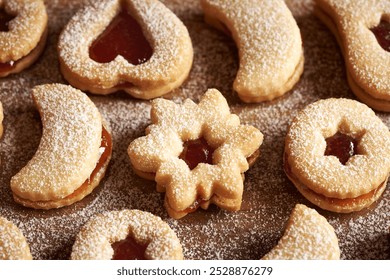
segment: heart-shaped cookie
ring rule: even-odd
[[[137,98],[148,99],[163,95],[180,86],[187,77],[191,68],[193,59],[193,52],[191,40],[185,26],[170,10],[157,0],[98,0],[80,10],[69,22],[60,36],[58,46],[61,71],[70,84],[80,89],[99,94],[107,94],[122,90]]]

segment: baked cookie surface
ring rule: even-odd
[[[43,51],[45,46],[48,32],[48,18],[43,0],[4,0],[0,2],[1,22],[0,31],[0,77],[5,77],[11,74],[20,72],[35,62]]]
[[[188,76],[193,60],[193,52],[191,40],[188,31],[179,18],[160,2],[156,0],[99,0],[92,2],[76,13],[65,27],[60,36],[58,44],[59,60],[62,73],[68,82],[79,89],[98,94],[107,94],[122,90],[137,98],[144,99],[151,99],[165,94],[180,86]],[[139,57],[133,57],[131,53],[138,53]],[[131,31],[135,29],[140,31],[136,34]],[[106,33],[115,31],[117,35]],[[103,39],[105,42],[96,42]],[[101,37],[105,34],[105,39]],[[97,44],[101,44],[100,48]]]
[[[284,233],[277,245],[261,259],[268,260],[338,260],[340,257],[340,251],[336,234],[333,227],[328,223],[326,219],[313,209],[301,204],[297,204],[294,208],[289,219]]]
[[[75,260],[133,259],[166,260],[178,260],[183,259],[182,246],[174,231],[160,218],[150,213],[137,210],[122,210],[107,212],[93,217],[80,231],[73,246],[71,258]],[[133,243],[131,247],[128,242],[123,245],[118,245],[118,243],[131,238]],[[128,249],[130,247],[132,251]]]
[[[202,0],[201,4],[205,14],[205,21],[231,36],[234,40],[238,48],[240,64],[233,86],[240,99],[245,102],[257,102],[271,100],[284,94],[292,88],[299,79],[303,71],[304,60],[301,35],[298,27],[290,11],[283,1],[239,0],[234,1],[214,0]]]
[[[215,89],[209,89],[204,95],[198,105],[187,99],[182,106],[177,105],[171,101],[160,99],[153,101],[151,113],[152,124],[146,128],[146,136],[136,139],[129,145],[128,152],[132,165],[136,173],[142,177],[156,180],[158,192],[166,192],[165,199],[165,206],[170,216],[174,218],[180,218],[194,211],[199,207],[207,209],[211,203],[215,204],[224,209],[236,211],[241,207],[243,188],[243,173],[249,169],[249,159],[253,154],[257,158],[257,152],[263,140],[263,136],[259,130],[252,126],[246,125],[241,125],[237,115],[231,114],[226,101],[220,92]]]
[[[110,135],[105,127],[101,116],[97,108],[84,93],[69,86],[58,84],[49,84],[33,87],[32,96],[41,116],[43,128],[42,137],[38,149],[33,157],[11,180],[11,188],[15,201],[25,206],[40,209],[48,209],[66,206],[80,200],[91,192],[98,184],[104,175],[111,156],[112,143]]]
[[[319,209],[310,204],[296,189],[283,172],[283,160],[284,142],[289,124],[300,110],[319,99],[334,98],[355,98],[349,88],[345,75],[344,61],[332,34],[313,14],[311,0],[285,0],[301,30],[305,48],[305,71],[291,93],[273,101],[245,105],[231,89],[239,66],[236,47],[233,41],[204,22],[203,13],[198,0],[167,0],[161,1],[178,16],[187,27],[194,46],[194,63],[189,80],[172,93],[172,100],[177,104],[182,104],[188,97],[197,104],[209,85],[223,93],[232,113],[238,115],[242,124],[256,126],[264,135],[260,158],[245,174],[244,190],[240,212],[224,211],[212,204],[206,211],[199,209],[177,221],[169,218],[164,205],[164,194],[156,192],[156,182],[142,179],[133,172],[126,151],[131,141],[146,134],[145,129],[150,123],[151,104],[147,101],[137,100],[122,92],[108,96],[88,95],[110,125],[114,148],[109,167],[99,187],[82,200],[67,207],[45,211],[22,207],[14,202],[10,188],[10,180],[33,156],[39,145],[41,137],[41,120],[31,97],[31,88],[38,84],[64,83],[59,67],[56,48],[59,34],[70,19],[88,1],[72,0],[45,1],[50,21],[50,31],[44,55],[27,71],[0,80],[0,98],[4,111],[4,132],[0,142],[0,195],[1,199],[0,214],[16,224],[28,239],[33,259],[70,259],[72,246],[78,233],[84,224],[96,214],[108,211],[132,208],[147,211],[161,217],[177,234],[181,242],[185,259],[259,259],[272,249],[283,235],[284,228],[294,206],[298,203],[314,208],[329,221],[336,231],[341,252],[340,258],[349,260],[366,259],[378,260],[389,259],[389,235],[388,214],[390,210],[390,188],[386,188],[379,200],[370,207],[345,215]],[[379,118],[390,128],[390,116],[385,113],[378,113]]]
[[[285,142],[284,167],[286,174],[304,196],[311,202],[324,209],[337,212],[347,212],[358,211],[370,205],[380,197],[386,187],[390,169],[390,133],[388,128],[375,114],[372,110],[362,103],[353,100],[343,99],[327,99],[318,101],[308,106],[299,113],[292,122],[287,134]]]
[[[390,33],[389,28],[390,16],[390,3],[385,0],[381,0],[377,1],[373,0],[365,1],[355,0],[351,1],[335,0],[316,0],[316,13],[321,20],[329,27],[336,37],[345,59],[347,75],[349,84],[352,90],[359,100],[376,110],[390,112],[390,71],[388,65],[390,65],[390,52],[381,46],[380,41],[386,41]],[[382,34],[379,40],[375,34]],[[377,28],[383,29],[376,33]],[[384,27],[380,26],[384,23]]]
[[[31,260],[32,256],[30,252],[29,246],[22,232],[14,224],[3,217],[0,216],[0,260]]]

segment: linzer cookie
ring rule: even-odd
[[[33,87],[32,96],[41,116],[43,129],[42,136],[38,149],[33,157],[11,180],[11,187],[15,201],[27,207],[42,209],[58,208],[69,205],[80,200],[93,191],[103,177],[111,157],[112,143],[109,131],[98,110],[93,103],[84,93],[69,86],[58,84],[49,84]]]
[[[133,168],[140,176],[149,179],[154,179],[157,183],[157,190],[165,193],[165,206],[170,216],[177,219],[184,216],[200,207],[207,210],[211,202],[224,209],[234,211],[240,209],[242,200],[243,186],[243,173],[248,170],[249,166],[259,155],[258,149],[262,143],[263,136],[259,130],[252,126],[246,125],[241,125],[237,115],[231,114],[227,102],[218,90],[210,89],[204,94],[198,106],[188,98],[181,106],[162,98],[152,101],[151,119],[152,123],[146,130],[146,136],[136,139],[129,145],[128,152]]]
[[[201,0],[206,22],[225,32],[233,38],[237,46],[239,54],[239,69],[233,85],[241,100],[245,102],[257,102],[271,100],[284,94],[294,86],[303,72],[304,60],[300,31],[291,13],[283,1],[237,0],[233,1],[217,0]]]
[[[18,227],[11,222],[4,218],[0,216],[0,260],[32,260],[32,255],[31,255],[29,246],[22,232],[18,228]]]
[[[297,204],[294,208],[290,216],[284,234],[275,247],[261,259],[268,260],[336,260],[340,259],[340,251],[338,243],[338,239],[332,226],[328,223],[326,219],[313,209],[301,204]]]
[[[107,94],[122,90],[137,98],[144,99],[150,99],[167,93],[180,86],[187,77],[192,66],[193,56],[192,44],[187,29],[179,19],[167,8],[163,4],[156,0],[97,0],[80,10],[69,22],[60,36],[58,46],[59,57],[62,74],[69,83],[77,88],[98,94]]]
[[[72,249],[71,259],[76,260],[146,260],[179,260],[183,259],[182,246],[174,231],[160,218],[150,213],[137,210],[122,210],[107,212],[93,217],[81,230],[77,236]]]
[[[324,209],[336,212],[351,212],[360,210],[369,206],[379,198],[385,189],[390,170],[390,133],[388,128],[375,114],[370,108],[359,102],[347,99],[327,99],[313,103],[301,111],[292,122],[285,140],[284,168],[287,175],[301,193],[312,203]]]
[[[358,99],[377,110],[384,111],[390,111],[390,30],[390,2],[386,0],[370,0],[366,1],[354,0],[349,1],[339,0],[316,0],[316,13],[321,20],[325,23],[334,34],[339,44],[345,59],[347,76],[350,87]]]
[[[47,24],[48,18],[43,0],[4,0],[0,2],[0,77],[4,77],[14,73],[17,73],[28,67],[35,62],[43,50],[46,42],[47,34]]]

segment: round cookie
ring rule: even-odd
[[[98,0],[92,2],[76,13],[61,33],[58,44],[59,60],[62,74],[70,84],[82,90],[97,94],[107,94],[122,90],[136,98],[149,99],[165,94],[180,86],[187,77],[191,68],[193,59],[193,52],[192,43],[186,28],[179,18],[160,2],[156,0]],[[131,54],[137,54],[134,58]],[[138,30],[136,34],[131,33]]]
[[[95,260],[126,259],[127,255],[134,259],[165,260],[179,260],[183,259],[182,246],[174,231],[160,218],[150,213],[138,210],[123,210],[108,212],[95,216],[86,224],[82,228],[77,237],[72,249],[71,259],[76,260]],[[118,250],[131,252],[124,253],[118,252]],[[126,242],[127,238],[127,243],[119,244],[122,242]],[[130,245],[129,239],[132,240]]]
[[[31,255],[29,246],[24,236],[20,230],[11,222],[4,218],[0,216],[0,260],[32,260],[32,255]]]
[[[318,101],[308,106],[299,113],[292,122],[285,140],[284,167],[285,173],[303,195],[314,204],[326,210],[346,213],[360,210],[367,207],[379,198],[385,189],[390,170],[390,131],[369,107],[359,102],[347,99],[336,99],[332,98]],[[342,159],[348,151],[346,159]]]
[[[0,77],[5,77],[11,74],[19,72],[33,64],[44,50],[48,32],[47,27],[48,18],[43,0],[2,0],[0,6],[4,11],[5,17],[10,20],[3,26],[1,26],[0,39],[1,52],[0,53]]]

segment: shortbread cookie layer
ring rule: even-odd
[[[383,0],[377,1],[372,0],[366,1],[316,0],[316,13],[320,19],[324,22],[335,35],[344,56],[347,70],[348,81],[353,92],[360,100],[376,110],[385,111],[390,111],[390,71],[388,65],[390,65],[390,53],[381,47],[371,29],[379,25],[382,20],[389,21],[389,17],[385,15],[390,13],[390,6],[387,1]]]
[[[264,138],[261,132],[253,126],[241,125],[237,115],[231,114],[227,103],[221,93],[214,89],[210,89],[204,95],[198,105],[188,99],[181,106],[167,100],[161,99],[154,100],[152,104],[151,117],[152,123],[146,130],[146,136],[138,138],[131,143],[128,149],[128,153],[134,170],[141,176],[149,179],[154,177],[159,192],[166,192],[164,204],[170,216],[176,218],[180,218],[200,207],[206,210],[211,202],[224,209],[235,211],[240,209],[243,190],[243,173],[248,170],[249,166],[247,159],[256,154]]]
[[[291,13],[283,1],[270,1],[248,0],[240,1],[202,0],[201,4],[205,13],[205,21],[232,36],[237,46],[239,54],[240,66],[233,87],[242,101],[247,102],[257,102],[271,100],[284,94],[292,88],[299,79],[303,71],[304,60],[301,36],[299,29]]]
[[[22,232],[18,228],[18,227],[11,222],[4,218],[0,216],[0,260],[32,260],[32,255],[31,255],[29,246]]]
[[[43,127],[41,142],[34,156],[11,180],[11,187],[16,201],[28,207],[48,209],[61,207],[79,200],[90,193],[104,175],[106,169],[111,156],[112,143],[110,134],[104,126],[100,113],[92,102],[84,93],[69,86],[57,84],[47,84],[33,88],[32,93],[33,99],[40,113]]]
[[[15,17],[7,23],[8,31],[0,31],[0,44],[1,48],[0,57],[0,77],[4,77],[13,73],[17,73],[30,66],[39,56],[43,51],[46,41],[48,31],[47,30],[47,25],[48,19],[45,6],[43,0],[5,0],[0,3],[0,8],[3,8],[5,13],[6,13]]]
[[[99,94],[106,94],[115,92],[122,89],[136,98],[149,99],[163,95],[180,86],[187,77],[192,66],[193,56],[192,44],[187,30],[183,23],[167,8],[157,0],[112,0],[106,1],[98,0],[83,8],[72,18],[63,31],[59,39],[58,47],[60,64],[62,73],[69,83],[80,89]],[[132,64],[121,55],[116,56],[112,61],[105,63],[100,63],[90,58],[90,46],[99,35],[104,32],[109,23],[123,10],[130,14],[139,24],[146,39],[154,52],[149,59],[137,65]]]
[[[182,246],[174,231],[160,218],[150,213],[137,210],[122,210],[120,211],[113,211],[100,214],[92,218],[80,231],[73,246],[71,258],[74,260],[109,260],[114,258],[116,254],[121,254],[114,250],[115,245],[129,237],[136,243],[134,250],[139,250],[138,246],[143,247],[142,252],[139,257],[143,259],[156,260],[178,260],[183,259]],[[137,252],[128,252],[129,255],[133,255]]]
[[[302,194],[313,203],[324,209],[337,212],[348,212],[357,211],[368,206],[378,199],[385,189],[390,170],[390,133],[388,128],[375,114],[372,110],[365,105],[356,101],[345,99],[328,99],[315,102],[308,106],[297,115],[290,127],[285,142],[285,151],[284,162],[285,172]],[[339,155],[343,139],[339,139],[335,147],[337,154],[326,154],[330,147],[327,141],[337,134],[345,135],[345,139],[350,139],[354,141],[346,144],[355,146],[345,162],[341,160]]]
[[[338,243],[338,239],[333,228],[323,216],[313,209],[301,204],[297,204],[294,208],[291,214],[284,233],[282,237],[274,248],[261,259],[268,260],[336,260],[340,259],[340,251]]]

